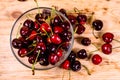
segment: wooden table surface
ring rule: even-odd
[[[10,36],[10,32],[13,24],[20,14],[21,14],[25,11],[34,7],[36,7],[36,4],[32,1],[34,0],[28,0],[24,2],[20,2],[16,0],[0,0],[0,80],[62,80],[62,76],[64,72],[64,76],[63,80],[69,80],[69,72],[70,71],[57,68],[52,69],[44,71],[36,71],[36,74],[33,76],[31,72],[31,69],[27,68],[18,62],[12,53],[10,49],[10,44],[9,40]],[[107,31],[114,33],[116,39],[120,40],[120,31],[119,33],[120,27],[120,0],[38,0],[39,4],[39,6],[51,7],[53,5],[57,6],[60,8],[64,7],[63,8],[71,10],[75,7],[76,7],[79,9],[88,9],[95,12],[95,18],[101,19],[104,23],[104,27],[100,35]],[[71,80],[120,80],[120,50],[118,47],[117,49],[113,49],[113,50],[112,54],[108,55],[106,55],[100,52],[94,52],[100,54],[103,58],[103,62],[99,65],[94,65],[89,61],[84,60],[80,60],[82,64],[86,65],[90,70],[91,71],[91,75],[88,75],[83,67],[80,71],[76,72],[71,71]],[[80,45],[75,41],[73,49],[78,48],[80,48],[76,50],[78,50],[82,48],[86,48],[88,51],[93,50],[96,48],[90,44],[90,47],[85,47],[81,45]],[[89,30],[89,26],[86,26],[87,30],[88,29],[83,36],[89,37],[91,38],[93,42],[97,42],[97,41],[91,34]],[[112,47],[119,46],[120,46],[120,44],[114,41],[111,44],[114,46]],[[102,40],[101,42],[100,40],[99,44],[103,44]]]

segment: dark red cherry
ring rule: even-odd
[[[44,19],[47,19],[50,15],[51,17],[51,11],[46,9],[45,8],[42,12],[42,15]]]
[[[42,42],[43,42],[43,40],[41,36],[37,35],[35,39],[37,42],[37,43]]]
[[[70,65],[72,66],[70,66],[73,71],[79,71],[81,68],[81,63],[80,62],[76,60],[77,61],[75,61]]]
[[[60,26],[58,25],[62,22],[59,16],[56,16],[54,19],[53,24],[56,26]]]
[[[72,15],[68,15],[68,18],[72,25],[74,25],[76,22],[76,17]]]
[[[94,21],[93,21],[92,25],[95,30],[100,31],[101,30],[103,26],[103,22],[100,20],[96,20]]]
[[[22,41],[16,38],[12,40],[12,46],[17,49],[21,48],[22,46]]]
[[[75,27],[76,32],[77,34],[81,34],[85,31],[85,27],[83,25],[79,24],[78,23]]]
[[[85,49],[82,49],[77,52],[77,57],[81,59],[83,59],[87,58],[87,53]]]
[[[28,61],[30,64],[34,64],[35,60],[36,60],[36,56],[32,55],[28,57]]]
[[[114,35],[112,33],[108,32],[107,32],[103,34],[102,38],[104,42],[108,43],[112,42],[112,41],[114,37]]]
[[[57,34],[53,34],[51,37],[51,39],[52,43],[56,44],[60,44],[62,41],[61,37]]]
[[[27,55],[28,51],[26,48],[22,48],[18,50],[18,55],[21,57],[25,57]]]
[[[68,17],[67,16],[66,10],[62,8],[62,9],[59,10],[59,12],[61,12],[64,16]]]
[[[40,24],[39,26],[38,22],[35,21],[34,24],[34,29],[37,30],[40,28]]]
[[[65,30],[69,30],[70,28],[70,24],[67,22],[61,22],[60,27],[64,28],[62,29]]]
[[[45,57],[41,57],[39,60],[39,64],[43,66],[48,66],[49,64],[49,62],[47,58]]]
[[[28,37],[30,33],[30,29],[28,27],[24,26],[20,29],[20,32],[21,36],[26,37]]]
[[[81,40],[81,44],[85,46],[89,46],[91,44],[91,40],[88,38],[84,38]]]
[[[48,59],[49,59],[50,64],[55,65],[59,60],[59,56],[58,58],[57,54],[52,53],[50,54]]]
[[[44,31],[49,32],[51,31],[51,27],[46,23],[42,23],[40,27],[40,31],[42,32],[46,32]]]
[[[56,26],[52,29],[54,29],[54,33],[58,34],[62,32],[63,30],[63,28],[59,26]]]
[[[95,53],[92,57],[92,63],[96,65],[100,64],[102,61],[102,57],[100,55],[96,54]]]
[[[101,48],[103,53],[106,54],[110,54],[112,51],[112,45],[108,43],[104,43],[106,44],[103,44]]]
[[[65,50],[66,52],[69,48],[70,44],[69,42],[64,42],[66,43],[62,44],[61,48]]]
[[[61,65],[62,68],[65,69],[69,69],[70,67],[70,61],[69,60],[65,60]]]
[[[39,25],[40,24],[44,23],[43,18],[44,20],[43,15],[38,13],[37,15],[36,13],[35,19],[38,23],[39,21]]]
[[[83,24],[85,24],[87,20],[87,16],[85,15],[79,14],[77,17],[77,19],[78,23]]]
[[[57,48],[57,46],[56,45],[51,43],[52,44],[48,44],[47,47],[47,51],[50,53],[55,53]]]
[[[28,19],[24,21],[26,22],[23,23],[23,26],[25,26],[29,28],[29,29],[33,29],[34,27],[34,22],[32,20]]]
[[[61,37],[63,41],[70,41],[72,38],[72,33],[69,31],[64,31],[61,33]]]
[[[39,50],[45,51],[46,49],[46,45],[42,42],[38,42],[40,43],[37,43],[36,49]]]
[[[71,51],[70,55],[68,56],[68,60],[72,63],[76,60],[76,56],[75,52]]]

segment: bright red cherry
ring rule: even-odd
[[[62,63],[61,67],[64,69],[69,69],[70,67],[70,61],[68,60],[66,60]]]
[[[104,43],[106,44],[103,44],[101,48],[103,53],[106,54],[110,54],[112,51],[112,45],[108,43]]]
[[[62,40],[58,34],[53,34],[51,37],[51,39],[52,43],[56,44],[60,44],[62,41]]]
[[[63,28],[58,26],[55,26],[54,29],[54,33],[61,33],[63,30]]]
[[[62,49],[58,49],[56,53],[60,59],[60,56],[61,58],[63,54],[63,50]]]
[[[52,53],[50,54],[48,59],[51,64],[54,65],[59,61],[59,57],[56,55],[58,54]]]
[[[49,32],[51,31],[51,27],[46,23],[42,23],[40,27],[40,31],[42,32],[46,32],[44,31]]]
[[[34,30],[33,30],[30,35],[29,38],[29,40],[32,40],[37,36],[37,32]]]
[[[96,54],[92,56],[92,63],[96,65],[100,64],[102,61],[102,57],[100,55]]]
[[[22,48],[18,50],[18,55],[21,57],[23,57],[27,55],[28,51],[26,48]]]
[[[34,29],[37,30],[41,27],[39,25],[35,20],[34,25]]]
[[[112,33],[108,32],[107,32],[103,34],[102,38],[104,42],[108,43],[112,42],[112,41],[114,37],[114,35]]]

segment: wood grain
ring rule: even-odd
[[[17,61],[13,55],[10,49],[10,44],[9,40],[10,34],[11,29],[14,22],[18,17],[21,14],[25,11],[34,7],[36,7],[35,2],[34,4],[33,0],[28,0],[24,2],[20,2],[16,0],[0,0],[0,80],[62,80],[62,78],[63,72],[64,74],[64,78],[63,80],[69,80],[69,75],[67,70],[56,68],[44,71],[36,71],[36,75],[31,75],[31,69],[29,69],[24,66]],[[55,5],[59,7],[59,8],[63,8],[62,7],[68,10],[72,10],[75,6],[76,7],[79,9],[88,9],[95,12],[95,18],[97,18],[103,20],[104,24],[104,27],[100,35],[107,31],[115,33],[114,34],[116,39],[120,40],[120,31],[119,33],[120,27],[120,0],[38,0],[40,6],[50,7],[53,5]],[[100,65],[96,65],[98,66],[92,64],[91,61],[81,60],[80,60],[82,64],[87,65],[90,70],[92,74],[93,75],[87,75],[87,74],[83,67],[80,72],[72,72],[71,70],[71,80],[120,80],[120,49],[114,49],[111,55],[105,55],[100,52],[95,52],[99,54],[103,57],[103,61]],[[90,51],[96,48],[91,45],[89,46],[91,47],[86,47],[79,45],[77,41],[75,41],[74,46],[73,48],[79,50],[77,49],[85,48],[89,51]],[[95,42],[99,42],[94,39],[94,38],[90,33],[90,26],[86,26],[86,29],[88,29],[83,36],[82,34],[81,36],[91,37],[94,43]],[[115,46],[120,46],[120,44],[114,41],[113,40],[112,44],[115,48]],[[100,40],[99,44],[103,44]],[[79,35],[74,35],[77,36]]]

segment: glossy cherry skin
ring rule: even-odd
[[[78,23],[83,24],[85,24],[87,20],[87,16],[85,15],[83,15],[79,14],[76,19],[77,19]]]
[[[21,48],[22,46],[22,41],[16,38],[12,40],[12,46],[17,49]]]
[[[61,48],[65,50],[66,52],[69,48],[70,44],[69,42],[64,42],[66,43],[62,44]]]
[[[41,36],[37,35],[35,38],[35,40],[38,42],[36,43],[43,42],[43,40]]]
[[[68,17],[67,16],[66,10],[62,8],[62,9],[59,10],[59,12],[61,12],[64,16]]]
[[[100,31],[101,30],[103,26],[103,22],[100,20],[96,20],[94,21],[93,21],[92,25],[95,30]]]
[[[41,27],[40,26],[39,23],[35,21],[34,24],[34,29],[37,30]]]
[[[54,65],[59,61],[59,57],[56,55],[58,54],[52,53],[50,54],[48,59],[50,64]]]
[[[32,20],[28,19],[24,21],[26,22],[23,23],[23,26],[25,26],[29,28],[29,29],[33,29],[34,25],[34,22]]]
[[[79,24],[78,23],[75,27],[76,32],[77,34],[81,34],[85,31],[85,27],[83,25]]]
[[[70,28],[70,24],[69,23],[65,21],[66,22],[61,22],[60,27],[64,28],[62,29],[65,30],[69,30]]]
[[[39,50],[45,51],[46,49],[46,45],[42,42],[38,42],[40,43],[37,43],[36,49]]]
[[[43,32],[50,32],[51,31],[51,27],[46,23],[42,23],[40,27],[40,31]]]
[[[82,49],[77,52],[77,57],[81,59],[83,59],[87,58],[87,53],[85,49]]]
[[[63,41],[70,41],[72,38],[72,33],[69,31],[64,31],[61,33],[61,37]]]
[[[47,51],[50,53],[55,53],[57,48],[57,46],[56,45],[51,43],[52,44],[47,45]]]
[[[52,43],[56,44],[60,44],[62,41],[61,37],[57,34],[53,34],[51,37],[51,39]]]
[[[31,40],[35,39],[36,35],[37,37],[37,33],[34,29],[33,32],[32,30],[29,36],[29,40]]]
[[[56,26],[52,29],[54,29],[54,33],[59,34],[59,33],[63,32],[63,28],[59,26]]]
[[[112,45],[108,43],[106,43],[102,45],[101,49],[104,54],[108,54],[112,53]]]
[[[73,62],[76,60],[76,56],[75,52],[71,51],[71,52],[67,59],[72,63]]]
[[[60,16],[56,16],[53,21],[54,26],[59,26],[62,21],[61,20],[59,17]]]
[[[66,60],[62,63],[61,67],[64,69],[69,69],[70,67],[70,61],[68,60]]]
[[[100,55],[96,54],[95,53],[92,57],[92,63],[96,65],[100,64],[102,61],[102,57]]]
[[[21,57],[25,57],[27,55],[28,51],[26,48],[22,48],[18,50],[18,55]]]
[[[38,13],[37,15],[36,13],[35,19],[38,23],[39,21],[39,25],[40,24],[44,23],[43,18],[44,20],[43,15]]]
[[[28,57],[28,61],[30,64],[34,64],[35,60],[36,60],[36,56],[32,55]]]
[[[39,64],[43,66],[48,66],[49,64],[49,62],[47,58],[45,57],[41,57],[39,60]]]
[[[72,15],[68,15],[68,18],[72,25],[74,25],[76,22],[76,17]]]
[[[107,32],[103,34],[102,38],[104,42],[108,43],[112,42],[112,41],[114,37],[114,35],[112,33],[108,32]]]
[[[79,71],[81,68],[81,63],[80,62],[76,60],[77,61],[74,61],[71,65],[71,69],[74,71]]]
[[[28,37],[30,33],[30,29],[28,27],[24,26],[20,29],[20,32],[21,36],[26,37]]]
[[[81,40],[81,44],[85,46],[89,46],[91,44],[91,40],[88,38],[84,38]]]
[[[61,58],[63,54],[63,50],[62,49],[58,49],[56,52],[56,54],[57,54],[59,58]]]

